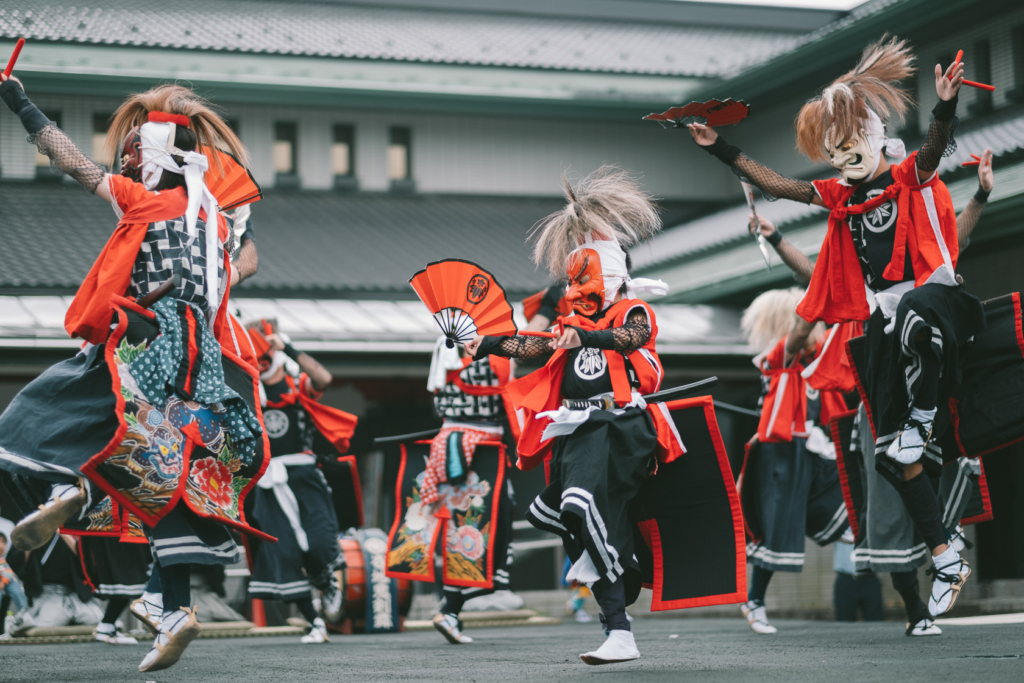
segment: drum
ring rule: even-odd
[[[342,596],[342,608],[339,620],[333,628],[343,633],[363,632],[366,628],[368,586],[367,581],[366,557],[363,546],[365,532],[361,531],[354,536],[341,536],[338,541],[340,550],[346,564],[344,568],[335,572],[336,581]],[[402,625],[411,607],[413,594],[411,581],[404,579],[388,579],[391,584],[397,584],[397,609],[399,620],[395,631],[402,630]],[[378,529],[365,531],[383,534]]]

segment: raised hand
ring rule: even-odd
[[[765,237],[769,236],[775,232],[776,228],[772,222],[760,215],[756,217],[751,213],[749,216],[749,229],[751,234],[754,235],[759,234]]]
[[[953,99],[957,94],[964,80],[964,66],[962,62],[954,62],[943,72],[941,65],[935,65],[936,91],[941,100],[946,101]]]
[[[992,167],[992,160],[993,156],[990,148],[988,148],[982,153],[978,169],[979,182],[982,189],[987,192],[991,191],[994,185],[994,177]]]
[[[476,353],[480,345],[484,338],[483,336],[477,335],[470,341],[465,344],[464,347],[469,356],[474,358],[476,357]]]
[[[692,123],[687,125],[690,133],[696,143],[701,146],[709,146],[717,140],[718,134],[711,128],[702,124]]]

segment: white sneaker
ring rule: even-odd
[[[611,630],[604,643],[597,650],[579,655],[581,660],[588,665],[599,665],[629,661],[639,659],[640,654],[636,646],[634,637],[631,631],[621,630]]]
[[[935,576],[928,605],[929,612],[932,617],[937,617],[951,610],[954,605],[965,582],[972,572],[970,565],[965,561],[958,557],[949,563],[935,557],[936,563],[927,573]]]
[[[942,630],[931,620],[926,618],[912,625],[908,621],[906,629],[906,636],[937,636],[942,635]]]
[[[97,627],[93,634],[96,641],[114,645],[138,645],[137,639],[121,631],[117,624],[111,624],[101,623]]]
[[[754,632],[760,634],[773,634],[777,633],[777,629],[768,623],[766,612],[764,605],[759,605],[752,600],[740,605],[741,612]]]
[[[314,621],[310,632],[301,638],[301,642],[307,644],[315,644],[329,642],[329,638],[326,628],[326,624],[322,618],[317,617]]]
[[[931,440],[935,410],[925,411],[914,408],[909,419],[904,422],[896,436],[887,449],[887,455],[902,464],[907,465],[918,461],[922,457],[926,444]]]
[[[434,626],[451,644],[468,644],[473,642],[473,639],[463,634],[459,621],[455,616],[446,614],[436,614],[433,619]]]
[[[574,611],[574,617],[576,622],[585,624],[593,622],[593,616],[581,608],[581,609]]]
[[[163,612],[162,598],[162,594],[143,593],[142,597],[135,600],[130,604],[129,609],[132,614],[149,630],[152,635],[156,636],[158,632]]]

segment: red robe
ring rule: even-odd
[[[311,384],[309,377],[304,373],[299,377],[298,387],[291,375],[285,375],[285,380],[289,388],[288,392],[283,394],[278,402],[267,401],[267,408],[280,408],[293,405],[298,401],[310,416],[316,428],[343,454],[349,449],[350,441],[358,422],[358,417],[338,409],[320,403],[319,399],[320,395],[315,395],[310,388]]]
[[[953,285],[958,252],[956,217],[949,191],[936,173],[923,184],[918,180],[915,151],[904,161],[890,167],[894,181],[881,195],[859,205],[846,206],[855,189],[837,179],[812,181],[819,196],[830,212],[827,233],[816,262],[808,290],[797,308],[797,313],[808,322],[823,320],[829,324],[867,320],[870,315],[862,272],[856,253],[847,219],[849,215],[867,213],[891,198],[897,199],[898,207],[895,242],[892,258],[882,275],[888,280],[902,280],[906,255],[908,249],[917,287],[931,280]]]
[[[568,355],[567,349],[557,349],[543,368],[510,383],[506,388],[505,397],[515,411],[515,418],[520,430],[517,445],[519,467],[527,471],[550,458],[553,439],[542,440],[542,433],[551,420],[535,418],[539,413],[558,409],[562,402],[562,382]],[[657,330],[656,318],[651,307],[639,299],[623,299],[612,306],[601,320],[596,322],[581,316],[571,316],[561,319],[564,325],[578,327],[585,330],[602,330],[622,326],[633,308],[642,308],[646,313],[651,330],[650,338],[646,344],[629,355],[629,360],[636,372],[640,382],[639,393],[644,394],[653,393],[659,389],[664,372],[655,349]],[[672,422],[655,403],[647,407],[658,431],[659,459],[663,462],[670,462],[685,451]],[[623,354],[605,349],[615,402],[621,407],[631,401],[632,395]]]

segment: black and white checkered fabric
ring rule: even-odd
[[[169,296],[195,304],[207,313],[210,308],[206,295],[205,222],[197,220],[197,235],[190,245],[184,216],[176,219],[151,223],[135,260],[129,292],[132,296],[139,298],[158,288],[161,284],[174,275],[176,268],[181,276],[181,287]],[[219,300],[226,285],[223,260],[218,259]]]
[[[500,395],[486,396],[472,396],[465,393],[454,383],[450,382],[434,394],[434,405],[439,416],[446,419],[470,419],[496,421],[503,415],[503,403]],[[469,364],[459,375],[460,379],[468,385],[499,387],[499,379],[490,366],[488,358],[483,358]]]

